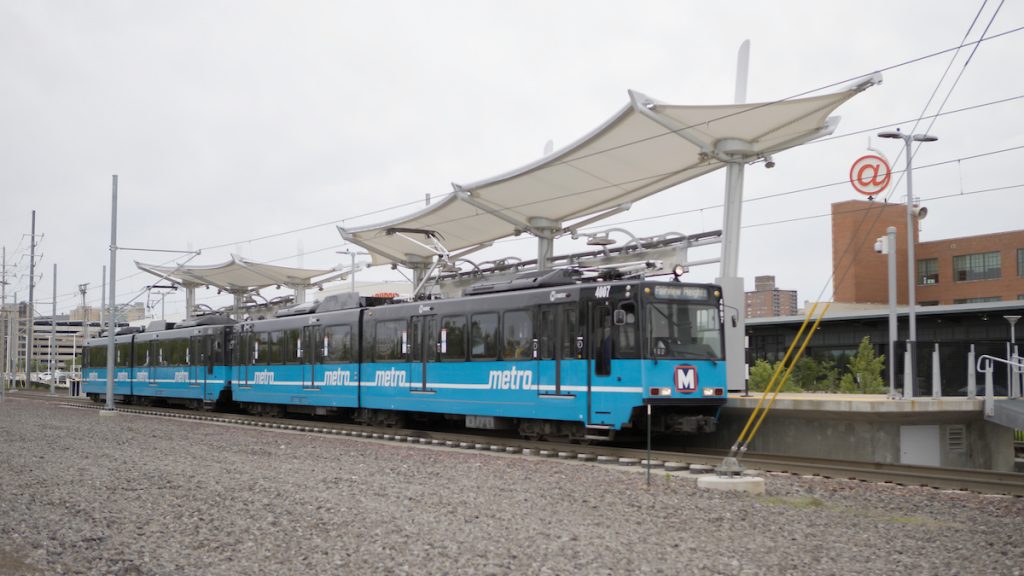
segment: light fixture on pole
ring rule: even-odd
[[[356,270],[355,261],[357,255],[370,255],[369,253],[350,249],[346,249],[342,251],[336,251],[336,253],[350,255],[351,261],[349,274],[350,276],[350,292],[356,292],[355,277]],[[428,205],[429,203],[429,194],[428,196]]]
[[[914,228],[914,217],[923,218],[927,213],[925,208],[915,208],[914,203],[912,173],[912,157],[911,142],[932,142],[939,139],[935,136],[924,134],[906,134],[897,129],[896,131],[886,131],[878,133],[878,138],[901,139],[905,143],[907,196],[906,205],[907,241],[908,253],[907,257],[908,275],[908,348],[910,352],[912,383],[916,382],[916,343],[917,339],[916,326],[915,294],[916,278],[915,268],[916,264],[914,246],[915,239]]]

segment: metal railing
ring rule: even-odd
[[[1024,369],[1024,358],[1015,353],[1007,359],[1000,358],[989,355],[983,355],[978,358],[975,367],[977,371],[985,374],[985,390],[984,411],[987,416],[992,416],[994,412],[993,376],[995,363],[1006,364],[1011,375],[1008,396],[1012,398],[1021,397],[1021,376]]]

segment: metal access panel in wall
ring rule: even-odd
[[[941,442],[939,425],[919,425],[915,426],[900,426],[900,464],[932,466],[939,467],[941,462]]]

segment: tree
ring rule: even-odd
[[[885,355],[877,356],[871,344],[869,337],[865,336],[860,342],[857,353],[850,359],[847,365],[848,372],[842,376],[840,383],[840,391],[847,393],[879,394],[887,392],[887,387],[882,377],[885,363]]]
[[[764,391],[770,382],[773,375],[781,362],[770,363],[762,359],[758,359],[750,370],[749,388],[753,391]],[[794,380],[791,376],[782,388],[782,392],[798,392],[802,391],[799,385]],[[779,375],[780,379],[784,373],[784,370]]]
[[[838,371],[833,361],[827,358],[819,361],[810,356],[805,356],[798,361],[791,376],[794,385],[804,391],[812,391],[835,392],[839,380]]]

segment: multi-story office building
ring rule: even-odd
[[[753,318],[773,317],[795,315],[798,311],[797,291],[777,289],[775,283],[775,277],[770,275],[755,277],[755,290],[751,292],[746,292],[746,318]]]
[[[920,242],[914,226],[916,300],[918,305],[940,305],[1024,300],[1024,230]],[[835,302],[877,303],[884,304],[888,301],[887,257],[874,251],[875,238],[886,236],[888,226],[896,227],[897,283],[898,304],[907,304],[906,205],[854,200],[832,204],[834,295]]]

